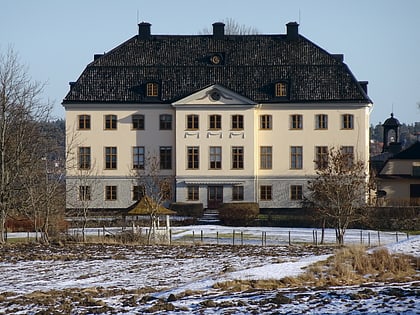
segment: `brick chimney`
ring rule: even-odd
[[[212,24],[213,26],[213,37],[216,39],[223,39],[224,37],[224,30],[225,24],[221,22],[217,22]]]
[[[298,30],[299,24],[296,22],[288,22],[290,23],[286,24],[287,30],[287,40],[297,40],[299,36],[299,34]]]
[[[151,36],[151,24],[146,22],[142,22],[138,24],[139,29],[139,33],[138,34],[140,39],[149,39]]]

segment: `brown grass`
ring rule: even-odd
[[[326,286],[355,285],[371,282],[401,282],[419,278],[414,257],[398,254],[392,254],[387,250],[383,248],[377,249],[371,253],[367,252],[365,247],[359,246],[342,247],[336,254],[325,261],[318,262],[308,267],[304,273],[297,277],[286,277],[280,280],[238,280],[219,283],[214,286],[217,288],[235,291],[241,291],[249,289],[271,289],[283,287],[302,287],[313,286],[317,287]]]
[[[392,254],[386,249],[382,248],[374,250],[372,253],[367,252],[365,248],[361,246],[349,246],[341,249],[332,257],[325,262],[323,267],[317,264],[309,268],[304,274],[298,277],[304,282],[308,282],[316,286],[333,285],[345,285],[360,284],[370,282],[404,281],[410,278],[416,277],[416,271],[413,265],[413,259],[408,256],[399,254]]]

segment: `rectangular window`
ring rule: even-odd
[[[287,84],[283,82],[279,82],[281,83],[276,83],[275,88],[275,96],[278,97],[282,97],[287,96]]]
[[[419,206],[420,204],[420,184],[410,184],[410,206]]]
[[[172,147],[170,146],[161,146],[160,149],[160,169],[172,169]]]
[[[199,186],[187,186],[187,200],[192,201],[198,201],[199,199]]]
[[[187,147],[187,168],[190,169],[198,169],[199,167],[199,147]]]
[[[220,130],[221,128],[221,115],[210,115],[209,118],[209,129],[216,130]]]
[[[145,122],[144,115],[136,114],[137,115],[132,115],[132,129],[137,130],[144,130],[145,124]]]
[[[301,146],[293,146],[290,148],[291,160],[291,169],[302,169],[303,167],[303,147]]]
[[[354,127],[354,116],[351,114],[345,114],[343,115],[342,116],[342,129],[353,129]]]
[[[290,188],[290,199],[293,200],[303,200],[303,189],[302,185],[291,185]]]
[[[263,169],[272,169],[272,147],[270,146],[261,146],[260,149],[260,168]]]
[[[222,148],[218,146],[216,147],[210,147],[209,149],[209,153],[210,169],[221,169],[222,164],[222,155],[221,157],[222,152]]]
[[[290,116],[290,129],[302,129],[303,127],[303,116],[301,115],[295,114]]]
[[[352,146],[342,146],[341,148],[341,152],[343,155],[343,157],[346,161],[348,167],[350,167],[353,165],[354,159],[354,147]]]
[[[132,200],[135,201],[141,200],[144,197],[145,193],[145,189],[143,185],[134,185],[132,191]]]
[[[145,148],[142,146],[135,146],[137,147],[133,147],[133,169],[144,169],[145,165]]]
[[[146,93],[147,97],[157,97],[158,95],[158,84],[156,83],[147,83],[146,88]]]
[[[78,156],[79,164],[79,169],[83,169],[85,170],[90,169],[91,165],[91,148],[89,147],[79,147],[79,158]]]
[[[108,169],[117,169],[117,147],[105,147],[105,168]]]
[[[244,148],[242,147],[232,147],[232,169],[243,169],[244,167]]]
[[[272,116],[270,115],[261,115],[260,118],[260,129],[272,129]]]
[[[319,114],[315,116],[315,129],[319,130],[322,129],[328,129],[328,115],[323,114]]]
[[[260,188],[260,200],[266,201],[271,200],[272,200],[272,186],[270,185],[261,185]]]
[[[235,201],[243,201],[244,199],[244,187],[242,186],[233,186],[232,189],[232,200]]]
[[[420,166],[416,165],[413,165],[412,168],[412,176],[419,177],[420,175]]]
[[[232,118],[232,129],[235,130],[243,130],[244,128],[244,126],[243,115],[233,115]]]
[[[78,118],[79,123],[78,124],[78,128],[79,130],[83,130],[90,129],[91,127],[91,120],[90,115],[79,115],[79,120]]]
[[[164,115],[160,115],[160,130],[171,130],[172,128],[172,115],[166,114],[162,114]]]
[[[324,169],[327,167],[328,163],[328,147],[326,146],[316,146],[315,149],[315,157],[316,169]]]
[[[191,130],[195,130],[199,129],[199,116],[197,115],[188,115],[187,118],[187,129]]]
[[[90,201],[91,199],[91,187],[89,186],[79,186],[79,200],[82,201]]]
[[[108,202],[109,201],[117,200],[117,186],[106,186],[105,189],[105,198]]]
[[[108,130],[113,130],[117,129],[117,116],[115,115],[105,115],[105,129]]]

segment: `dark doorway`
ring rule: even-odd
[[[209,186],[207,187],[208,193],[207,207],[210,209],[214,209],[218,208],[222,205],[223,201],[223,186]]]

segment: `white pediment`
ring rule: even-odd
[[[228,105],[235,106],[254,106],[258,104],[249,99],[217,84],[215,84],[197,92],[190,95],[172,104],[174,107],[191,106],[222,106]]]

